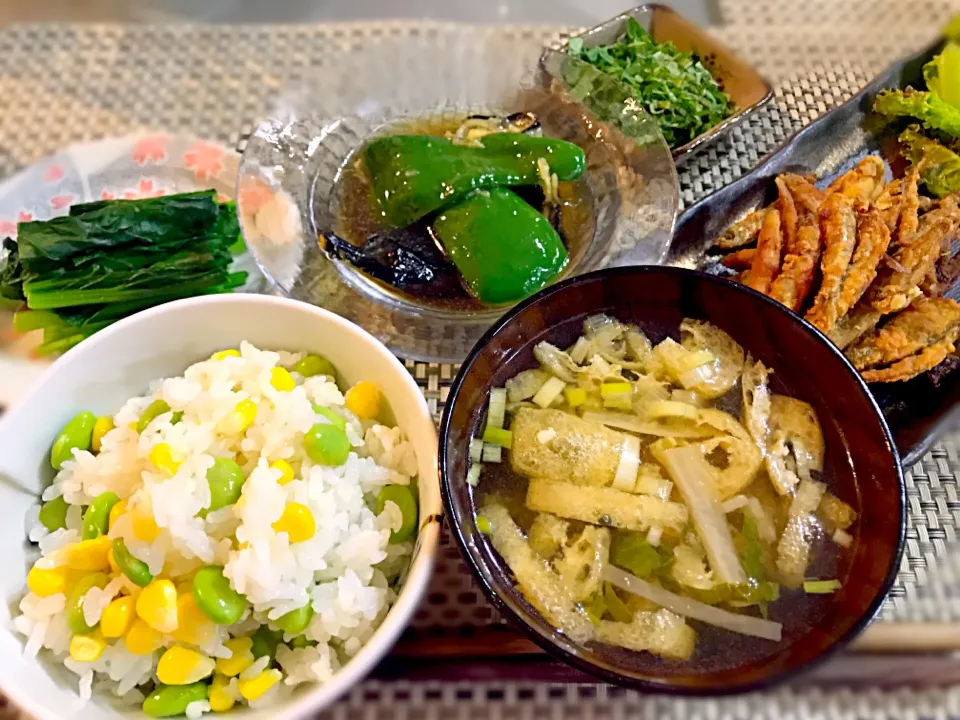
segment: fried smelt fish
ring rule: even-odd
[[[861,375],[867,383],[880,383],[904,381],[915,377],[936,367],[955,351],[956,331],[951,340],[945,340],[925,348],[919,353],[904,359],[884,368],[861,371]]]
[[[896,231],[900,215],[902,200],[901,196],[903,185],[903,179],[896,179],[885,185],[883,189],[873,204],[873,207],[879,211],[884,223],[891,234]]]
[[[783,242],[780,212],[774,207],[765,214],[759,235],[757,248],[748,276],[744,282],[747,286],[767,295],[779,268]]]
[[[781,214],[781,228],[784,240],[784,255],[795,253],[796,249],[798,222],[798,214],[794,199],[783,177],[777,177],[775,181],[779,192],[778,207]]]
[[[908,244],[916,236],[919,226],[919,189],[920,165],[916,164],[911,170],[903,182],[902,188],[900,213],[894,242],[896,247]]]
[[[825,195],[839,193],[851,199],[861,198],[865,200],[874,200],[882,190],[883,186],[884,163],[881,158],[874,156],[868,156],[859,162],[857,167],[834,180],[826,190]]]
[[[822,281],[812,308],[806,313],[806,319],[823,332],[829,332],[834,326],[840,314],[838,310],[838,301],[854,251],[857,239],[857,215],[853,208],[853,200],[840,193],[829,195],[820,210],[820,222],[826,247],[821,261]]]
[[[744,248],[724,256],[721,260],[721,264],[730,269],[740,271],[745,270],[751,267],[756,253],[756,248]]]
[[[765,207],[752,212],[736,223],[732,225],[717,239],[716,246],[722,249],[734,249],[742,247],[756,241],[760,232],[763,221],[768,211]]]
[[[953,237],[960,222],[956,201],[942,203],[940,209],[923,216],[917,233],[909,243],[900,247],[889,262],[879,270],[877,279],[866,294],[867,300],[874,309],[882,314],[889,314],[905,308],[920,294],[918,287],[934,266],[941,253],[942,247],[946,240]]]
[[[772,285],[769,293],[770,297],[797,312],[803,304],[813,284],[822,247],[822,239],[818,216],[822,195],[807,179],[794,175],[784,175],[782,181],[792,195],[798,209],[798,224],[794,246],[786,254],[781,271]]]
[[[861,302],[847,315],[842,317],[827,335],[831,341],[841,349],[845,349],[874,328],[879,322],[882,316],[865,303]]]
[[[960,329],[960,303],[944,298],[919,298],[909,307],[896,315],[882,326],[856,344],[845,353],[858,371],[893,364],[919,353],[928,347],[955,340]]]
[[[858,213],[857,228],[857,245],[850,265],[847,270],[836,306],[836,318],[842,317],[859,301],[878,274],[878,266],[885,254],[891,241],[891,234],[880,213],[875,207],[869,207]]]

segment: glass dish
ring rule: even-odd
[[[572,141],[584,147],[588,163],[586,178],[593,205],[594,238],[573,257],[562,278],[609,266],[662,262],[668,248],[677,212],[679,194],[675,167],[667,147],[652,119],[630,107],[630,122],[645,129],[642,140],[630,140],[593,116],[547,75],[535,72],[541,47],[488,34],[482,42],[455,31],[433,31],[412,42],[386,37],[373,46],[359,48],[327,71],[317,71],[304,87],[284,95],[269,119],[262,122],[250,138],[240,168],[238,203],[245,240],[261,269],[281,294],[332,310],[365,328],[400,356],[423,361],[459,362],[508,305],[471,310],[445,308],[397,292],[323,252],[316,241],[319,232],[332,230],[338,212],[337,189],[342,170],[363,142],[388,127],[420,117],[462,117],[471,113],[501,114],[524,110],[536,112],[546,134]]]

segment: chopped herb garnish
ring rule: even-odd
[[[803,583],[803,589],[806,594],[831,594],[841,588],[840,580],[832,579],[830,580],[805,580]]]

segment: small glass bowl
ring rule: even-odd
[[[307,85],[283,97],[270,118],[262,122],[250,138],[240,168],[238,204],[245,241],[265,275],[280,293],[333,311],[359,324],[401,356],[422,361],[459,362],[507,306],[468,310],[439,306],[387,288],[342,261],[330,258],[317,244],[317,234],[333,229],[338,211],[338,182],[344,167],[366,140],[392,126],[423,117],[462,116],[473,113],[504,114],[524,110],[536,113],[547,135],[578,143],[587,154],[586,181],[594,212],[594,238],[572,260],[562,277],[569,277],[607,266],[661,263],[668,248],[677,213],[680,192],[670,152],[652,119],[633,108],[630,122],[649,129],[640,140],[627,138],[582,107],[549,74],[535,71],[541,47],[498,36],[444,30],[427,32],[412,41],[388,38],[338,59],[333,66],[318,71]]]

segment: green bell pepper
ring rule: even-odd
[[[517,195],[506,188],[495,187],[489,190],[479,190],[457,204],[444,210],[434,221],[435,233],[471,291],[482,303],[495,305],[518,301],[534,293],[556,278],[568,262],[568,254],[558,233],[544,216]]]
[[[387,225],[398,228],[407,227],[421,218],[461,199],[471,191],[502,186],[539,185],[538,159],[543,157],[561,182],[578,178],[585,171],[586,159],[581,147],[562,140],[511,133],[493,133],[482,138],[482,147],[460,146],[442,138],[424,135],[390,135],[370,141],[363,149],[363,158],[372,181],[373,190]]]

